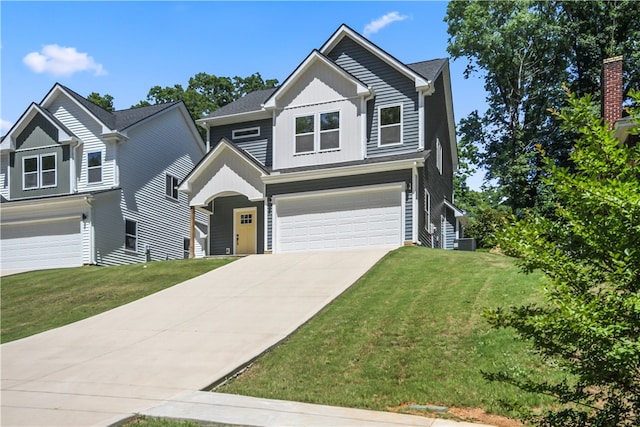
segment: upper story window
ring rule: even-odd
[[[254,137],[259,137],[260,135],[260,127],[253,127],[249,128],[246,128],[233,130],[232,133],[232,139],[238,139]]]
[[[136,221],[125,219],[125,250],[137,252],[138,234],[137,225]]]
[[[442,174],[443,164],[443,157],[442,146],[438,138],[436,138],[436,166],[440,174]]]
[[[87,154],[87,163],[88,179],[87,179],[89,183],[97,183],[102,182],[102,152],[91,152]]]
[[[379,145],[381,146],[398,144],[402,144],[402,105],[395,105],[393,106],[381,106],[379,109],[378,125]]]
[[[179,183],[177,178],[176,177],[169,174],[166,174],[166,181],[165,192],[166,196],[170,197],[173,199],[177,200],[178,198],[178,187]]]
[[[57,162],[57,157],[55,153],[51,154],[23,157],[23,190],[55,187],[57,184],[57,170],[56,166]]]
[[[311,153],[319,151],[335,150],[340,148],[340,112],[335,111],[295,117],[295,154]]]

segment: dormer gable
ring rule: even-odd
[[[61,145],[73,145],[82,142],[70,130],[48,111],[35,103],[32,103],[5,136],[0,145],[0,152],[12,152],[19,148],[24,141],[24,133],[32,128],[31,133],[37,128],[46,128],[39,131],[46,133],[48,138]]]
[[[278,102],[291,88],[295,87],[297,82],[317,64],[322,64],[333,73],[337,75],[354,86],[357,96],[362,97],[369,97],[373,95],[372,89],[352,75],[337,65],[331,60],[317,50],[313,50],[307,57],[285,81],[277,89],[265,102],[263,106],[266,109],[272,109],[276,108]]]

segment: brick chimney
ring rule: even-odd
[[[616,121],[622,118],[623,89],[622,72],[622,56],[618,56],[603,60],[602,79],[602,116],[611,129]]]

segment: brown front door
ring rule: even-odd
[[[257,208],[249,208],[245,209],[234,209],[235,253],[236,254],[256,254],[257,227],[256,225],[257,219]]]

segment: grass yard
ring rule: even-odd
[[[80,320],[103,312],[151,294],[229,263],[233,259],[198,259],[155,262],[122,266],[99,267],[91,266],[66,269],[45,270],[14,275],[2,278],[0,284],[1,299],[0,308],[2,314],[0,338],[2,343],[8,342]]]
[[[406,411],[408,404],[435,405],[460,408],[480,408],[490,413],[513,417],[517,414],[506,409],[499,402],[506,401],[531,410],[549,403],[544,397],[523,393],[514,387],[485,381],[480,372],[504,369],[519,372],[522,366],[550,379],[554,376],[551,368],[544,366],[527,346],[514,340],[511,332],[491,330],[481,315],[486,307],[517,305],[541,298],[538,291],[542,278],[538,275],[525,275],[519,272],[512,259],[491,253],[445,251],[406,246],[392,252],[343,295],[282,344],[258,360],[239,377],[216,389],[222,392],[331,405],[382,410]]]

